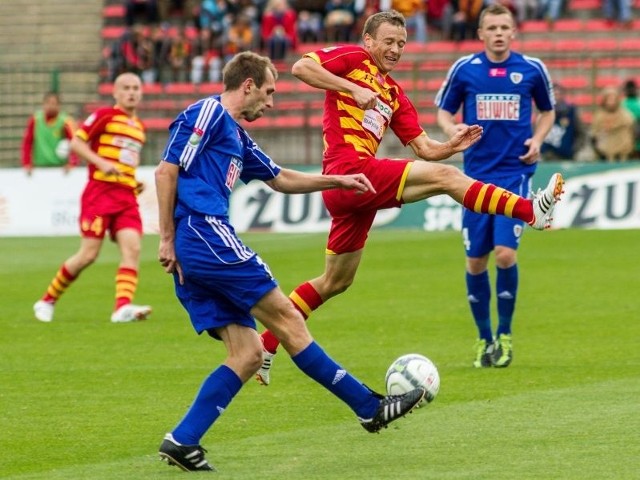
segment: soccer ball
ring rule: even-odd
[[[438,393],[440,385],[440,379],[438,369],[432,361],[423,355],[413,353],[404,355],[394,361],[386,372],[385,383],[388,394],[393,395],[403,394],[421,386],[425,388],[426,392],[425,396],[419,405],[422,406],[433,401]]]

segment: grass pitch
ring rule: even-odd
[[[377,435],[366,434],[347,407],[297,371],[284,352],[276,357],[271,386],[264,388],[250,381],[202,442],[220,479],[616,479],[639,478],[640,321],[638,231],[527,231],[520,253],[521,284],[514,328],[515,361],[509,369],[471,369],[475,332],[465,297],[463,252],[458,233],[373,231],[354,286],[316,311],[310,322],[311,331],[328,353],[369,386],[382,391],[385,369],[399,355],[412,352],[427,354],[439,367],[442,383],[438,399]],[[155,309],[149,322],[115,325],[110,323],[117,250],[107,244],[98,262],[87,270],[59,302],[54,322],[48,325],[32,319],[32,307],[63,260],[77,249],[78,238],[0,238],[2,301],[0,325],[0,479],[179,479],[185,474],[158,461],[157,450],[163,435],[181,419],[204,377],[224,358],[222,345],[194,332],[173,294],[172,282],[155,261],[157,236],[145,238],[137,303],[150,303]],[[247,234],[242,237],[267,261],[286,292],[323,270],[324,235]]]

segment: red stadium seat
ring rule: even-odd
[[[581,52],[585,50],[586,46],[584,40],[580,39],[575,39],[561,38],[557,39],[554,46],[556,51],[561,52]]]
[[[518,31],[526,36],[527,33],[547,33],[549,30],[549,26],[546,21],[540,20],[529,20],[524,22],[518,27]]]
[[[552,30],[555,32],[576,33],[582,33],[584,26],[582,19],[564,18],[563,19],[559,19],[554,22]]]
[[[618,46],[619,44],[617,38],[590,38],[586,43],[586,47],[587,51],[591,52],[606,51],[614,51],[618,50]]]
[[[570,90],[577,90],[587,88],[589,85],[589,81],[583,76],[573,76],[569,77],[559,78],[558,81],[565,89]]]
[[[608,32],[614,30],[614,25],[610,22],[603,18],[593,18],[585,21],[585,32]]]
[[[112,5],[107,5],[103,8],[102,15],[104,18],[113,17],[117,18],[124,17],[125,13],[125,9],[124,5],[118,4]]]
[[[601,0],[570,0],[568,6],[568,11],[581,10],[601,10]]]
[[[142,121],[145,126],[147,130],[158,131],[166,131],[173,120],[173,118],[143,118]]]
[[[614,87],[618,87],[622,84],[620,77],[616,75],[617,76],[598,76],[595,81],[595,87],[599,89],[612,86]]]
[[[546,38],[541,38],[539,39],[526,39],[522,40],[521,47],[522,52],[527,54],[532,53],[548,53],[552,51],[554,47],[554,41],[550,39]]]
[[[640,52],[640,37],[627,37],[629,38],[624,38],[620,40],[619,45],[620,50],[629,50],[637,52]]]
[[[176,83],[170,83],[164,86],[164,93],[171,95],[196,95],[196,87],[193,83],[185,82],[183,83],[180,82]]]

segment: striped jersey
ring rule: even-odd
[[[228,217],[229,197],[238,178],[245,183],[254,179],[269,180],[277,176],[281,169],[258,146],[222,105],[219,96],[212,96],[196,102],[179,114],[169,127],[169,138],[163,153],[163,159],[180,167],[177,189],[176,219],[193,214]]]
[[[553,110],[555,101],[550,76],[543,62],[536,58],[526,56],[512,51],[507,60],[500,63],[492,63],[484,52],[464,56],[453,64],[435,99],[436,106],[455,115],[462,105],[462,122],[469,125],[478,124],[484,128],[483,138],[464,152],[464,168],[466,173],[474,178],[486,181],[495,178],[521,174],[530,175],[534,173],[537,164],[526,165],[518,157],[526,153],[527,148],[523,143],[533,135],[533,104],[541,111]]]
[[[326,173],[330,173],[330,166],[332,162],[355,157],[374,157],[386,131],[389,126],[405,146],[411,141],[423,133],[416,110],[400,86],[388,75],[380,73],[373,59],[363,47],[355,45],[346,45],[326,48],[304,55],[321,64],[323,68],[362,87],[369,88],[379,94],[376,107],[368,110],[360,109],[351,95],[347,93],[327,90],[325,96],[323,119],[324,150],[324,165]]]
[[[124,111],[116,107],[108,107],[99,109],[92,113],[77,130],[76,135],[90,145],[91,149],[104,159],[115,163],[120,175],[108,175],[99,170],[95,165],[89,163],[89,179],[103,182],[119,184],[134,190],[138,184],[135,177],[136,169],[140,162],[141,151],[146,139],[145,128],[139,119],[135,116],[130,116]]]

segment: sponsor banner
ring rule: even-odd
[[[534,179],[534,188],[543,187],[553,171],[561,171],[567,180],[563,199],[555,211],[553,228],[627,229],[640,227],[640,162],[617,164],[564,162],[560,163],[541,163]],[[35,169],[31,178],[21,169],[0,169],[0,236],[31,236],[78,235],[79,200],[86,181],[86,168],[77,168],[66,174],[60,169]],[[280,232],[328,232],[330,221],[320,193],[287,195],[274,192],[265,183],[254,181],[247,185],[237,184],[231,198],[230,217],[238,232],[254,230]],[[373,225],[377,228],[417,229],[428,231],[460,230],[461,207],[447,196],[441,195],[427,200],[379,212]],[[145,233],[158,232],[157,207],[154,180],[154,167],[139,167],[137,178],[147,186],[139,198]],[[310,172],[320,172],[307,167],[301,169]]]

